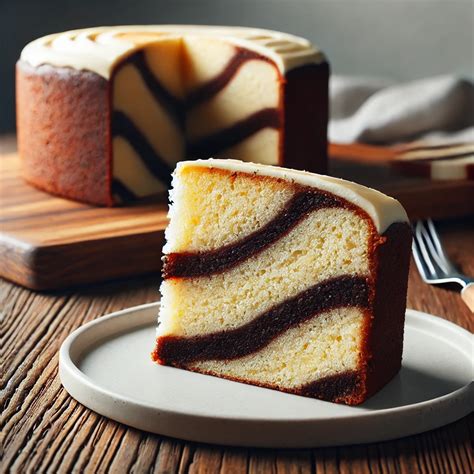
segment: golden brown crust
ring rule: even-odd
[[[26,180],[40,188],[54,194],[89,203],[112,206],[110,190],[111,168],[110,113],[109,82],[94,73],[46,65],[32,67],[26,63],[19,61],[16,68],[17,82],[17,116],[18,146],[23,165],[23,174]]]

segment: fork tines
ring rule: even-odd
[[[420,273],[424,280],[433,283],[441,283],[451,279],[455,278],[459,275],[456,269],[450,262],[443,249],[439,236],[431,219],[424,221],[419,221],[414,224],[414,230],[413,253],[416,264]]]

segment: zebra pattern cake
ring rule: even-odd
[[[186,158],[229,157],[322,172],[326,166],[326,132],[328,112],[328,65],[323,54],[304,39],[278,32],[248,28],[165,25],[92,28],[51,35],[34,41],[25,47],[17,66],[17,109],[19,152],[23,160],[24,177],[30,182],[52,193],[95,204],[110,205],[165,192],[170,184],[172,170],[177,162]]]
[[[179,163],[174,175],[164,257],[162,295],[156,346],[153,357],[158,363],[306,396],[350,404],[360,404],[387,383],[400,369],[411,235],[406,213],[397,201],[377,191],[339,179],[271,166],[228,160],[199,160]]]

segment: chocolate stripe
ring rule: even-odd
[[[171,176],[172,170],[168,164],[155,151],[146,138],[130,119],[122,111],[114,111],[112,118],[112,136],[123,136],[135,150],[150,172],[157,178],[168,186],[171,184]]]
[[[147,63],[144,51],[142,50],[131,56],[125,61],[118,66],[117,71],[122,67],[128,64],[132,64],[137,68],[148,89],[155,99],[166,111],[169,115],[182,130],[184,127],[184,105],[182,101],[171,94],[154,75],[151,71]]]
[[[219,374],[211,370],[203,370],[200,368],[189,366],[185,369],[208,375],[216,376],[241,383],[245,383],[307,397],[316,398],[336,402],[342,402],[350,404],[359,404],[361,401],[361,390],[363,390],[363,376],[360,370],[349,370],[332,375],[320,378],[296,387],[279,386],[275,384],[252,380],[241,377],[235,377],[229,374]]]
[[[111,184],[111,188],[112,194],[118,196],[120,200],[124,202],[131,201],[137,199],[137,196],[126,186],[118,179],[114,177]]]
[[[235,145],[249,137],[260,130],[266,128],[278,129],[280,126],[280,113],[278,109],[274,108],[266,108],[256,112],[248,117],[237,122],[233,125],[216,133],[190,143],[187,148],[187,155],[196,158],[207,158]]]
[[[322,282],[275,306],[269,310],[259,315],[247,324],[232,330],[224,331],[201,336],[189,337],[166,336],[158,338],[153,358],[164,364],[179,365],[206,360],[226,360],[240,358],[259,351],[284,332],[324,312],[341,307],[354,307],[367,308],[369,304],[369,286],[366,278],[361,276],[350,276],[346,275]]]
[[[188,109],[196,106],[210,99],[224,89],[243,64],[251,60],[259,60],[269,62],[269,59],[254,52],[240,48],[237,48],[236,52],[219,75],[202,85],[197,89],[189,94],[186,100],[186,105]]]
[[[281,238],[309,213],[321,208],[340,207],[344,205],[342,201],[335,197],[322,192],[308,191],[300,191],[287,204],[284,209],[262,228],[254,232],[237,242],[223,246],[215,250],[199,253],[184,252],[180,253],[171,253],[164,256],[163,278],[204,276],[221,272],[230,268],[261,251]]]
[[[148,65],[144,51],[140,51],[132,55],[118,66],[115,73],[128,64],[132,64],[137,70],[156,101],[161,105],[180,128],[184,130],[186,110],[210,99],[221,91],[232,79],[240,67],[246,62],[252,60],[260,60],[270,62],[267,58],[251,51],[237,48],[234,55],[220,74],[194,91],[189,94],[185,102],[171,95],[153,74]],[[267,128],[277,129],[281,126],[280,113],[277,108],[265,108],[237,122],[231,126],[214,134],[199,139],[187,145],[187,156],[198,158],[207,158],[235,145],[262,129]],[[130,131],[124,121],[132,122],[125,116],[117,117],[118,124],[113,126],[114,134],[128,135],[129,142],[137,151],[152,172],[157,176],[157,167],[152,163],[156,161],[149,152],[153,150],[143,136],[138,137],[139,130]],[[160,180],[169,185],[170,177],[163,179],[164,175],[160,172]],[[115,114],[124,114],[115,110],[113,120],[115,120]],[[116,132],[119,127],[120,133]]]
[[[362,383],[360,371],[348,371],[325,377],[306,384],[291,390],[292,392],[303,396],[338,402],[338,401],[345,400],[358,392]]]

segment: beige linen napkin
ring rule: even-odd
[[[399,169],[415,174],[431,177],[433,179],[474,179],[474,83],[470,80],[447,76],[443,76],[400,83],[384,79],[340,76],[335,75],[331,80],[330,88],[331,106],[331,118],[329,126],[329,138],[338,154],[344,154],[344,146],[353,143],[379,146],[381,159],[394,161]],[[372,162],[377,156],[377,148],[359,147],[346,148],[356,154],[370,154]]]

